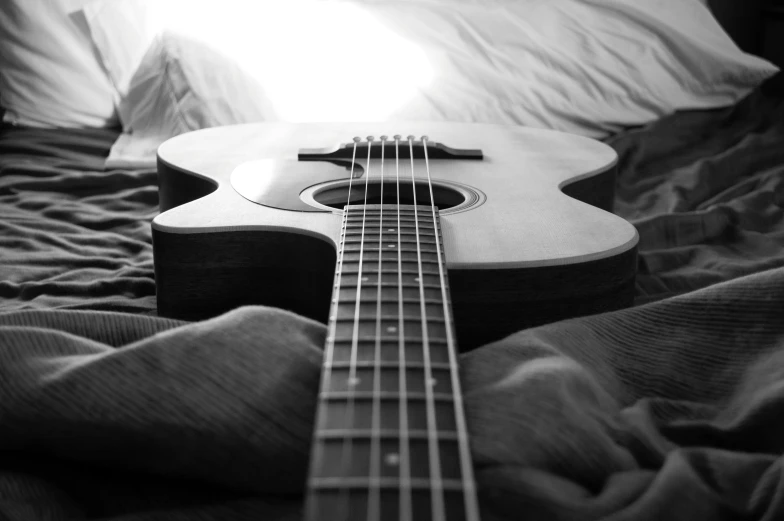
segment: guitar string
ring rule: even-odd
[[[399,380],[400,394],[399,398],[400,416],[400,435],[399,439],[400,461],[399,477],[400,481],[400,494],[399,503],[401,521],[411,521],[412,517],[411,484],[411,479],[408,431],[408,409],[406,359],[405,344],[405,333],[402,260],[401,220],[399,151],[400,135],[395,135],[396,175],[397,205],[397,227],[398,271],[398,320]]]
[[[359,332],[359,323],[360,305],[363,276],[363,265],[367,199],[371,169],[371,162],[372,136],[368,136],[368,151],[365,175],[365,187],[364,202],[362,212],[362,224],[360,240],[359,263],[357,277],[357,287],[354,305],[354,316],[350,362],[349,378],[347,382],[348,396],[348,404],[346,417],[349,430],[344,437],[342,469],[341,475],[346,478],[350,478],[353,447],[353,440],[350,430],[354,423],[354,414],[355,390],[360,382],[356,375]],[[346,485],[344,496],[345,500],[344,504],[350,509],[350,492]],[[345,519],[350,512],[346,512],[346,516],[340,516]]]
[[[380,188],[378,258],[377,283],[375,343],[374,362],[374,390],[372,408],[372,432],[370,458],[370,465],[371,483],[368,501],[368,519],[374,521],[380,520],[380,487],[377,483],[380,478],[380,395],[381,369],[380,365],[381,351],[381,323],[382,301],[381,296],[383,242],[383,224],[384,215],[383,211],[384,199],[384,154],[387,135],[380,136],[381,146],[380,175]]]
[[[420,310],[422,334],[423,354],[425,369],[425,387],[427,407],[429,468],[429,479],[431,487],[431,504],[433,521],[445,521],[443,490],[439,454],[438,437],[434,407],[433,386],[433,381],[430,363],[430,347],[424,287],[424,277],[422,269],[421,246],[419,232],[418,212],[417,208],[413,144],[414,136],[408,135],[410,155],[415,229],[416,239],[420,302]]]
[[[361,138],[356,135],[353,139],[353,147],[352,160],[350,174],[348,193],[347,199],[346,206],[350,205],[351,201],[352,191],[352,186],[354,175],[355,164],[357,147],[358,143],[361,142]],[[348,208],[346,208],[346,213],[348,213]]]
[[[469,447],[458,369],[458,363],[452,327],[453,323],[448,302],[448,296],[446,290],[446,278],[444,272],[444,257],[441,250],[440,238],[436,232],[436,249],[444,317],[452,387],[459,449],[465,512],[467,521],[479,521],[479,515],[472,464],[470,457]],[[438,231],[436,211],[427,148],[428,136],[422,137],[426,170],[431,201],[431,208],[434,230]]]
[[[405,362],[402,275],[402,246],[401,242],[399,149],[400,135],[395,135],[396,184],[397,196],[398,283],[399,327],[399,352],[401,364],[400,385],[402,396],[400,403],[400,427],[401,431],[400,444],[400,473],[402,493],[400,497],[401,514],[403,521],[409,521],[411,517],[410,476],[407,433],[407,400],[405,396]],[[436,238],[437,257],[444,315],[447,322],[446,330],[455,401],[455,409],[460,445],[461,472],[464,483],[464,493],[467,521],[479,520],[478,510],[467,439],[464,412],[462,407],[458,376],[456,370],[456,354],[454,350],[453,332],[450,327],[451,317],[447,304],[447,298],[440,241]],[[420,304],[424,307],[424,293],[418,227],[418,218],[416,204],[413,143],[413,136],[408,136],[412,173],[412,192],[414,197],[415,225],[417,229],[417,250],[419,263],[420,295]],[[423,136],[422,140],[434,228],[437,232],[437,223],[427,149],[427,136]],[[324,387],[329,381],[331,367],[334,357],[334,339],[336,324],[336,315],[332,315],[332,335],[328,339],[327,366],[325,372]],[[357,143],[362,140],[355,136],[354,141],[347,206],[350,205],[356,157]],[[341,250],[335,287],[339,290],[332,303],[337,309],[344,254]],[[365,220],[366,210],[363,208],[363,225],[360,246],[360,272],[358,276],[358,295],[361,290],[361,269],[365,231]],[[377,282],[377,306],[380,306],[381,292],[381,248],[379,248],[379,278]],[[368,143],[368,170],[366,174],[365,205],[367,200],[370,165],[370,152],[372,136]],[[385,135],[382,140],[381,185],[381,203],[383,206],[383,165]],[[352,371],[356,370],[355,347],[358,336],[354,335],[352,343]],[[379,227],[379,247],[382,243],[383,223],[383,207],[381,207]],[[348,207],[344,217],[344,234],[347,233]],[[380,344],[376,345],[376,361],[378,361]],[[438,507],[434,504],[434,515],[438,518]],[[428,397],[428,406],[432,408],[432,397]],[[429,350],[425,348],[425,356],[429,358]],[[429,360],[425,364],[430,374]],[[353,413],[353,398],[350,402]],[[422,329],[426,336],[426,326]],[[429,422],[432,418],[428,410]],[[355,327],[357,325],[355,312]],[[428,380],[433,375],[428,374]],[[378,419],[373,422],[377,425]]]
[[[357,145],[359,138],[354,138],[350,174],[349,190],[345,210],[344,208],[342,238],[343,248],[340,248],[340,254],[337,263],[337,270],[333,290],[335,292],[331,304],[333,307],[334,314],[329,317],[330,321],[327,338],[324,369],[324,373],[321,380],[321,393],[329,392],[331,384],[332,370],[332,366],[334,362],[334,345],[336,334],[338,306],[339,306],[341,282],[344,259],[345,240],[347,232],[348,212],[347,206],[350,204],[351,196],[351,188],[355,169]],[[311,496],[309,499],[308,519],[314,520],[317,516],[317,511],[313,510],[318,507],[317,503]],[[316,446],[318,451],[325,450],[320,444],[324,442],[317,442]],[[328,415],[326,411],[322,410],[321,414]],[[339,494],[342,498],[342,490],[339,490]]]

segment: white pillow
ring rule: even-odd
[[[115,91],[95,53],[91,39],[79,12],[87,0],[2,0],[0,11],[0,105],[6,110],[3,121],[34,127],[109,127],[117,124],[115,104],[118,100]]]
[[[149,50],[155,38],[163,29],[163,22],[160,12],[155,8],[155,4],[146,0],[94,0],[82,8],[82,13],[96,50],[113,85],[122,100],[128,95],[130,84],[141,63],[142,59]],[[130,116],[121,112],[119,116],[121,121],[127,120]],[[128,107],[127,101],[118,108]]]
[[[500,123],[549,128],[599,138],[631,126],[643,124],[675,110],[720,107],[734,103],[778,70],[772,64],[739,50],[700,1],[691,0],[387,0],[251,2],[232,0],[205,2],[188,0],[188,16],[161,20],[168,32],[151,47],[120,102],[125,128],[134,134],[121,140],[132,157],[134,140],[144,141],[148,146],[177,132],[211,125],[257,121],[434,120]],[[110,15],[87,17],[93,33],[118,34]],[[96,38],[105,60],[112,60],[112,46]]]

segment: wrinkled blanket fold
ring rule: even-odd
[[[637,304],[679,294],[733,278],[784,265],[784,100],[766,97],[757,92],[733,107],[715,111],[684,111],[660,119],[645,127],[628,131],[607,140],[620,155],[615,212],[633,223],[640,234],[640,262],[637,280]]]
[[[461,368],[468,422],[484,519],[571,520],[784,519],[784,268],[739,278],[685,295],[613,313],[571,320],[524,331],[461,356]],[[31,310],[0,314],[0,519],[202,520],[299,519],[325,332],[324,325],[273,308],[245,307],[205,322],[188,324],[161,318],[105,312]]]

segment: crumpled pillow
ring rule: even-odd
[[[34,127],[103,128],[116,126],[118,122],[116,107],[119,97],[95,52],[86,23],[80,10],[89,0],[2,0],[0,11],[0,105],[5,111],[3,121],[14,124]]]
[[[119,106],[126,133],[109,159],[147,139],[148,150],[175,133],[209,126],[258,121],[344,121],[425,120],[511,124],[553,129],[598,138],[651,121],[677,110],[731,106],[778,70],[771,63],[741,51],[724,32],[705,5],[694,0],[457,0],[316,2],[312,0],[261,3],[232,0],[188,4],[188,17],[176,8],[179,1],[116,0],[87,19],[106,66],[128,86]],[[148,12],[144,38],[137,39],[133,75],[117,63],[118,48],[127,48],[130,39],[112,14],[125,3]],[[150,27],[163,37],[150,39]]]

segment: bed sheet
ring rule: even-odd
[[[640,303],[672,296],[743,275],[784,265],[784,102],[779,98],[767,97],[757,92],[733,107],[716,111],[693,111],[677,113],[645,127],[623,133],[608,140],[620,155],[615,212],[634,223],[640,235],[640,256],[635,302]]]
[[[618,521],[784,519],[784,425],[780,411],[784,405],[784,258],[782,102],[755,95],[732,109],[679,114],[611,139],[621,158],[616,210],[636,224],[641,236],[639,307],[532,328],[462,356],[461,365],[468,422],[484,520],[517,519],[522,511],[529,519]],[[13,128],[0,131],[0,485],[0,518],[122,521],[252,519],[299,520],[325,326],[273,308],[247,307],[207,321],[190,324],[153,316],[155,307],[149,221],[158,210],[154,170],[104,170],[102,161],[117,134],[109,131],[43,131]]]
[[[461,381],[483,521],[662,521],[784,520],[784,320],[784,269],[774,269],[631,309],[528,329],[460,357]],[[326,326],[274,308],[245,307],[204,322],[185,324],[167,319],[123,313],[76,311],[23,311],[0,315],[0,519],[90,521],[300,521]],[[342,521],[373,519],[360,510]],[[392,506],[385,504],[383,519],[398,519]]]
[[[49,308],[106,310],[148,313],[155,313],[155,292],[152,256],[150,221],[157,213],[157,176],[155,169],[117,170],[105,171],[104,161],[119,132],[112,130],[53,130],[5,126],[0,131],[0,310]]]

